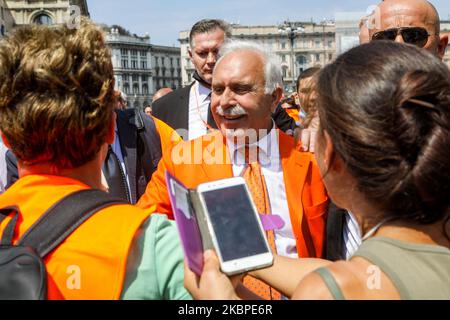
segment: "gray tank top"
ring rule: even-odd
[[[382,237],[374,237],[365,241],[352,257],[361,257],[379,267],[382,272],[388,276],[396,288],[400,295],[401,299],[408,300],[426,300],[430,299],[439,300],[450,300],[450,250],[444,247],[432,245],[416,244],[411,244],[388,238]],[[329,270],[324,267],[314,271],[319,274],[329,289],[335,299],[345,299],[340,288]]]

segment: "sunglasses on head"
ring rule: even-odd
[[[372,40],[389,40],[394,41],[400,33],[404,42],[410,44],[415,45],[421,48],[425,46],[428,41],[428,38],[430,35],[426,29],[421,27],[406,27],[402,28],[392,28],[382,31],[377,32],[372,36]]]

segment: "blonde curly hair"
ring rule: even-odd
[[[18,28],[0,42],[0,129],[5,136],[17,158],[26,164],[49,163],[59,168],[65,169],[79,167],[92,160],[105,142],[109,126],[112,120],[115,101],[113,70],[110,51],[106,46],[103,31],[87,19],[83,17],[79,29],[71,29],[64,25],[50,27],[33,25]]]

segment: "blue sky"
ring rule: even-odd
[[[212,1],[196,0],[87,0],[91,17],[95,21],[99,23],[118,24],[139,35],[149,34],[152,43],[163,45],[179,45],[178,38],[179,31],[190,29],[193,23],[203,18],[220,18],[230,22],[239,23],[245,25],[270,25],[279,23],[287,19],[293,21],[297,20],[308,21],[312,19],[317,22],[326,19],[333,18],[336,12],[364,12],[370,5],[377,4],[380,0],[247,0],[216,0]],[[450,0],[430,0],[438,9],[441,19],[450,20]]]

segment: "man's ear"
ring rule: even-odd
[[[189,46],[188,50],[188,54],[191,60],[193,59],[193,55],[192,50]]]
[[[115,135],[116,121],[117,116],[116,112],[113,112],[110,123],[109,122],[108,130],[105,143],[106,142],[109,145],[113,144],[115,139]]]
[[[438,45],[438,52],[439,56],[441,59],[442,60],[445,54],[446,50],[449,40],[448,35],[443,35],[439,37],[441,38],[440,39]]]
[[[282,98],[283,94],[283,89],[280,87],[278,87],[272,92],[271,97],[271,104],[272,102],[271,109],[272,113],[274,113]]]
[[[0,131],[0,135],[2,140],[3,140],[4,145],[9,149],[10,149],[10,145],[9,142],[6,137],[3,133],[3,132]]]

